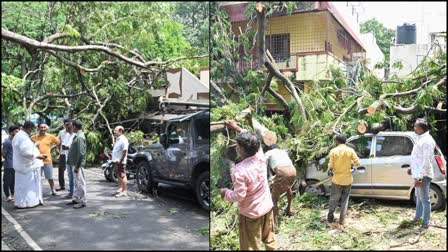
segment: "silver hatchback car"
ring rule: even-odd
[[[414,132],[381,132],[377,134],[366,134],[352,137],[347,140],[347,145],[354,148],[360,159],[361,164],[353,175],[354,179],[350,195],[356,197],[374,198],[400,200],[414,200],[414,189],[412,177],[406,174],[411,162],[411,153],[414,145],[417,141],[418,137]],[[446,161],[439,147],[436,147],[433,160],[434,174],[430,187],[430,199],[433,210],[445,209],[446,203]],[[331,181],[316,187],[311,186],[328,177],[326,171],[328,166],[323,166],[318,169],[321,164],[328,163],[326,159],[322,159],[317,163],[313,163],[306,168],[305,183],[301,182],[302,188],[302,192],[311,192],[322,195],[329,195],[330,191]]]

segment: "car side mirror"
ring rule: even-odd
[[[163,133],[164,134],[160,134],[160,143],[166,148],[168,146],[168,142],[167,142],[168,140],[167,135]]]

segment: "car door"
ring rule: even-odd
[[[351,191],[351,195],[358,195],[362,196],[369,195],[371,188],[372,158],[371,160],[373,141],[373,136],[366,135],[368,136],[360,136],[353,139],[347,142],[348,146],[353,148],[360,159],[360,165],[355,173],[353,173],[353,181]]]
[[[413,148],[413,142],[410,137],[403,135],[377,135],[375,138],[375,145],[374,154],[375,156],[372,160],[372,194],[379,197],[390,198],[407,198],[408,192],[411,186],[412,178],[407,173],[408,168],[410,168],[411,160],[410,156]]]
[[[184,122],[174,122],[169,125],[167,131],[168,145],[165,151],[165,164],[161,171],[163,177],[173,180],[186,181],[188,177],[189,158],[188,151],[191,147],[191,132],[190,121],[186,121]]]

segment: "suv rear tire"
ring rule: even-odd
[[[206,172],[202,172],[198,177],[195,182],[195,192],[196,198],[201,207],[205,210],[210,210],[210,174],[207,170]]]
[[[143,192],[150,192],[153,185],[153,181],[152,176],[150,172],[150,167],[149,163],[145,161],[142,161],[137,164],[136,181],[139,190]]]

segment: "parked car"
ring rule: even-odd
[[[374,198],[400,200],[410,200],[415,201],[414,194],[414,188],[412,177],[407,174],[407,171],[410,167],[412,150],[417,141],[417,135],[413,132],[381,132],[375,135],[373,134],[368,134],[351,137],[347,141],[347,145],[353,148],[360,158],[361,164],[353,175],[354,179],[350,195],[356,197]],[[438,145],[435,150],[433,162],[434,172],[434,177],[431,182],[430,189],[430,199],[433,210],[445,209],[446,203],[446,161]],[[311,189],[315,192],[316,188],[311,186],[326,178],[327,165],[322,165],[329,162],[322,159],[317,163],[313,163],[306,168],[305,183],[302,183],[301,192],[305,192]],[[317,193],[323,195],[329,195],[331,185],[331,181],[317,187]]]
[[[209,160],[210,156],[209,131],[209,109],[192,113],[176,115],[171,116],[170,120],[166,121],[162,127],[163,131],[160,135],[160,142],[143,147],[135,156],[134,161],[137,166],[137,172],[136,181],[140,190],[150,192],[161,183],[190,188],[194,190],[195,196],[198,202],[203,209],[209,210],[210,196],[210,165]]]

